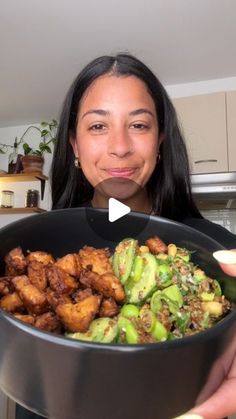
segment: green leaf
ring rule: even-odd
[[[32,149],[27,143],[24,143],[23,146],[24,154],[26,155],[31,153]]]
[[[46,137],[44,136],[48,135],[49,131],[45,129],[41,131],[41,137]]]
[[[51,153],[51,148],[46,144],[41,142],[39,145],[39,148],[42,153],[44,152]]]

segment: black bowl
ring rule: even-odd
[[[98,344],[76,341],[44,332],[25,324],[1,310],[0,315],[0,386],[7,395],[27,408],[51,419],[132,419],[166,419],[179,415],[193,406],[201,390],[206,383],[211,369],[219,357],[226,349],[234,337],[236,328],[236,311],[234,311],[212,328],[193,336],[173,341],[146,345],[126,345]],[[117,242],[126,237],[133,237],[137,223],[142,222],[146,216],[136,213],[131,213],[118,222],[109,223],[107,210],[90,210],[90,214],[103,231],[109,230],[112,241],[107,240],[96,234],[87,221],[86,210],[74,209],[59,210],[29,217],[11,224],[0,230],[0,261],[10,249],[20,245],[24,251],[45,250],[57,257],[77,251],[86,244],[98,247],[109,247],[113,250]],[[207,236],[189,227],[159,217],[150,217],[145,229],[137,236],[141,243],[154,234],[158,235],[167,243],[171,242],[194,251],[193,261],[198,264],[211,276],[219,280],[227,297],[233,301],[236,297],[236,281],[224,274],[219,268],[212,256],[212,252],[224,248],[219,244]],[[3,274],[4,264],[2,260],[0,267],[0,274]]]

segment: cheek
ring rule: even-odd
[[[92,186],[95,187],[101,180],[99,176],[98,169],[101,160],[104,153],[100,144],[98,148],[98,143],[90,140],[86,141],[86,138],[84,138],[79,142],[78,147],[80,164],[83,172],[85,176]]]
[[[139,151],[139,152],[143,157],[146,163],[150,165],[151,166],[156,162],[158,151],[158,147],[157,143],[153,141],[154,142],[147,142],[144,144],[142,146]]]

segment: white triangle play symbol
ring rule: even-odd
[[[127,214],[131,211],[130,207],[113,198],[109,198],[109,204],[108,208],[109,210],[109,215],[108,217],[110,222],[113,222],[117,220]]]

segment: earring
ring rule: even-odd
[[[78,157],[77,156],[74,160],[74,164],[77,169],[81,169],[81,167],[80,162]]]
[[[159,162],[161,157],[159,151],[157,155],[156,161],[157,165]]]

